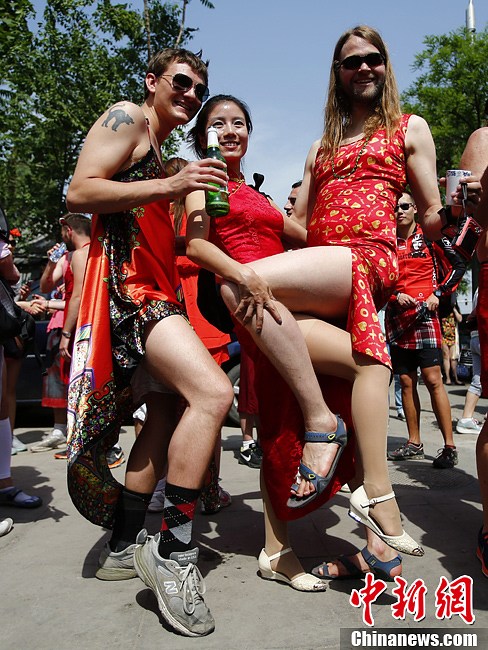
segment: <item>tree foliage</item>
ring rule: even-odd
[[[413,69],[421,72],[416,80],[402,96],[404,111],[420,115],[428,121],[436,145],[439,174],[444,174],[445,170],[457,167],[468,138],[473,131],[483,126],[485,117],[485,106],[488,99],[488,28],[481,32],[472,35],[465,29],[460,29],[446,35],[425,37],[424,43],[427,48],[415,57]]]
[[[4,206],[12,224],[21,228],[28,237],[54,233],[58,217],[65,212],[65,193],[85,135],[93,122],[107,107],[124,97],[139,104],[143,101],[143,74],[147,64],[149,43],[153,52],[175,44],[179,33],[183,47],[194,30],[185,26],[181,3],[146,0],[147,12],[133,10],[128,4],[101,0],[46,0],[42,14],[38,16],[29,0],[0,0],[3,21],[0,27],[0,116],[3,126],[0,136],[0,201]],[[177,134],[166,142],[164,155],[173,155],[177,149],[178,138]]]

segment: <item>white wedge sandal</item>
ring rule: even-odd
[[[396,536],[386,535],[369,514],[370,507],[382,502],[395,498],[395,493],[392,492],[386,495],[369,499],[362,484],[351,494],[349,514],[354,520],[365,525],[382,539],[388,545],[398,551],[406,554],[420,557],[424,555],[424,550],[409,534],[404,531],[402,535]]]

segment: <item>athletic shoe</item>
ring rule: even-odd
[[[458,455],[457,450],[449,447],[445,447],[439,450],[437,456],[433,462],[433,467],[440,469],[444,469],[451,468],[458,464]]]
[[[119,445],[115,445],[107,452],[106,456],[108,467],[111,469],[118,467],[124,463],[125,463],[125,457],[122,449]]]
[[[16,453],[27,451],[27,447],[17,436],[13,435],[12,440],[12,450],[15,450]]]
[[[479,421],[473,418],[462,418],[457,421],[456,427],[456,432],[462,434],[466,433],[470,433],[479,434],[482,428],[482,426]]]
[[[54,454],[54,458],[57,459],[67,460],[68,456],[68,452],[67,448],[64,449],[59,451]]]
[[[144,530],[139,532],[135,543],[120,552],[113,552],[108,543],[104,546],[99,559],[99,567],[95,575],[99,580],[113,581],[130,579],[138,576],[134,566],[134,553],[137,547],[144,543],[146,536],[146,531]]]
[[[50,451],[57,448],[61,445],[66,445],[67,440],[65,435],[58,430],[54,430],[46,436],[39,442],[35,444],[30,447],[31,452],[39,452]]]
[[[148,537],[146,531],[140,531],[147,535],[145,544],[137,548],[134,555],[134,564],[138,575],[157,597],[159,608],[164,619],[176,630],[184,635],[193,637],[207,635],[215,629],[215,622],[203,599],[203,595],[206,591],[203,579],[196,565],[198,557],[198,549],[194,548],[185,552],[174,552],[170,554],[170,559],[165,559],[160,556],[158,550],[160,533],[153,537]]]
[[[397,411],[397,418],[400,420],[405,421],[405,414],[403,410],[399,410],[401,411]]]
[[[201,504],[201,510],[202,514],[214,514],[220,511],[221,508],[230,506],[232,502],[232,498],[230,494],[219,485],[218,485],[216,489],[208,489],[213,486],[204,487],[201,492],[200,496]]]
[[[9,533],[12,530],[13,526],[13,520],[10,518],[6,518],[0,521],[0,537],[5,535]]]
[[[158,483],[150,501],[148,508],[148,512],[162,512],[164,509],[165,487],[166,483],[166,479],[162,478]]]
[[[424,459],[424,451],[423,444],[417,445],[413,444],[409,440],[400,447],[393,451],[387,453],[387,459],[390,460],[402,461],[403,460],[419,460]]]
[[[252,443],[248,448],[240,447],[239,458],[239,464],[247,465],[249,467],[257,469],[260,469],[262,461],[262,450],[258,447],[257,443]]]

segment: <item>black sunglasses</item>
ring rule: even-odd
[[[360,68],[364,62],[368,67],[372,68],[377,67],[385,63],[385,59],[381,53],[377,52],[373,52],[363,56],[361,55],[353,55],[345,58],[343,61],[339,62],[339,67],[342,67],[348,70],[356,70]]]
[[[17,242],[15,241],[17,240],[9,240],[9,245],[12,247],[16,247]]]
[[[175,91],[187,92],[194,87],[195,91],[195,95],[201,103],[205,102],[209,96],[209,89],[205,84],[199,83],[194,83],[190,77],[182,73],[178,73],[174,75],[161,75],[159,76],[172,78],[172,86]]]
[[[395,211],[396,213],[400,209],[404,212],[406,212],[411,206],[412,208],[414,204],[405,202],[406,203],[400,203],[396,206]]]

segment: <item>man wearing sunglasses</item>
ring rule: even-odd
[[[385,323],[394,373],[399,374],[402,390],[402,398],[408,432],[408,440],[397,449],[388,453],[388,459],[397,461],[423,459],[424,453],[420,435],[420,402],[417,387],[418,377],[417,372],[420,367],[422,379],[429,392],[433,411],[436,417],[445,445],[433,462],[433,466],[439,469],[453,468],[459,460],[453,438],[451,409],[449,399],[443,383],[441,370],[442,356],[441,346],[442,338],[438,313],[439,299],[444,296],[450,296],[457,287],[465,272],[466,265],[462,257],[453,250],[448,239],[440,239],[435,246],[426,240],[420,226],[415,219],[416,207],[411,194],[403,193],[396,207],[398,264],[399,276],[395,292],[388,303],[385,316]],[[438,263],[436,253],[437,248],[443,253],[444,264],[449,263],[450,267],[445,270],[443,280],[438,282]]]
[[[387,437],[388,413],[386,406],[391,365],[377,311],[395,290],[397,271],[395,205],[408,183],[418,208],[419,221],[427,236],[434,240],[441,236],[441,229],[461,213],[461,190],[457,192],[451,211],[443,209],[437,182],[435,146],[427,123],[419,116],[402,114],[398,89],[386,46],[380,34],[368,25],[360,25],[345,32],[336,43],[330,73],[322,138],[312,145],[306,161],[302,186],[295,205],[296,218],[307,226],[309,246],[321,247],[321,254],[308,261],[302,251],[293,277],[300,278],[300,295],[304,295],[314,281],[320,282],[320,303],[313,304],[314,314],[324,313],[323,304],[332,312],[332,306],[347,304],[348,310],[337,306],[333,316],[346,317],[354,354],[363,355],[369,363],[360,370],[365,375],[364,384],[354,391],[354,404],[365,404],[369,412],[354,420],[362,469],[351,482],[356,485],[351,497],[351,513],[367,526],[367,553],[348,556],[347,566],[342,562],[328,563],[322,571],[330,577],[351,577],[351,562],[361,571],[368,571],[367,557],[383,563],[385,570],[391,577],[401,572],[397,557],[379,530],[388,521],[390,535],[403,535],[398,508],[391,487],[384,450]],[[480,185],[477,178],[470,177],[467,183],[470,212],[478,201]],[[318,463],[306,446],[302,461],[315,472]],[[373,505],[375,525],[369,519],[368,508]],[[369,392],[365,389],[374,384],[376,391]],[[333,350],[326,354],[332,358]]]
[[[151,59],[145,78],[145,100],[141,107],[126,101],[114,105],[96,121],[87,136],[66,198],[70,211],[94,213],[92,235],[72,357],[68,412],[68,481],[71,497],[82,514],[94,523],[113,529],[112,536],[99,558],[98,579],[119,580],[139,576],[156,594],[162,615],[171,627],[190,637],[212,633],[215,622],[203,599],[204,581],[196,566],[198,551],[191,542],[192,524],[196,504],[218,435],[234,396],[230,382],[208,353],[189,324],[179,298],[178,278],[175,265],[174,234],[168,203],[195,190],[211,190],[217,185],[225,186],[228,180],[224,163],[208,159],[190,163],[174,176],[164,177],[160,146],[175,128],[186,124],[195,116],[208,95],[206,65],[197,55],[182,49],[166,49]],[[129,456],[124,488],[111,481],[104,452],[116,442],[122,418],[145,401],[148,416]],[[160,533],[151,538],[144,529],[145,513],[156,485],[167,465],[164,509]]]

